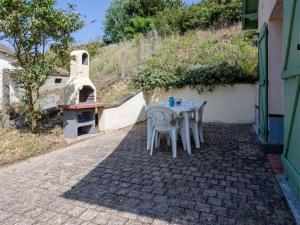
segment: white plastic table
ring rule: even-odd
[[[201,104],[200,103],[186,102],[181,102],[183,103],[179,106],[170,107],[168,103],[167,102],[163,102],[161,103],[157,103],[150,105],[147,106],[147,108],[155,105],[167,106],[168,107],[174,111],[179,115],[182,115],[184,119],[184,127],[186,140],[187,150],[188,154],[191,154],[191,145],[190,134],[189,117],[189,113],[193,112],[195,111],[197,107],[201,106]],[[153,126],[152,128],[151,120],[148,119],[147,122],[147,150],[149,150],[151,145],[151,140],[152,132]]]

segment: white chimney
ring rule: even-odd
[[[88,104],[92,104],[96,102],[96,89],[89,77],[89,55],[87,51],[83,50],[78,50],[71,52],[70,73],[70,77],[65,86],[64,91],[64,100],[63,98],[64,105],[71,105]]]

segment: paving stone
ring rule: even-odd
[[[191,157],[184,151],[180,142],[178,146],[178,155],[176,159],[172,159],[170,148],[164,141],[151,157],[145,149],[146,143],[146,124],[142,123],[133,127],[98,136],[91,140],[73,145],[67,148],[12,165],[0,168],[0,225],[13,224],[57,225],[61,224],[78,225],[137,224],[224,225],[257,225],[261,224],[284,225],[296,225],[276,180],[267,166],[265,157],[258,140],[251,126],[246,124],[204,124],[205,143],[201,147],[200,152],[193,147]]]
[[[201,213],[200,220],[201,221],[208,222],[212,222],[216,221],[217,217],[215,215],[207,213]]]
[[[171,224],[166,221],[158,219],[155,219],[152,224],[153,225],[168,225]]]
[[[81,215],[79,218],[86,221],[92,221],[99,213],[98,211],[90,209],[87,210],[82,214]]]
[[[209,204],[214,205],[221,206],[222,202],[222,200],[217,198],[211,197],[209,197],[208,202]]]
[[[67,220],[64,224],[65,225],[81,225],[85,222],[77,218],[71,218]]]
[[[139,221],[135,220],[128,220],[126,223],[126,225],[143,225],[143,223]]]
[[[1,210],[0,211],[0,222],[3,221],[13,215],[13,213],[9,213],[5,211]]]
[[[65,223],[63,222],[66,222],[69,218],[69,216],[65,214],[58,214],[56,215],[44,224],[47,225],[60,225]]]
[[[209,190],[204,190],[203,195],[204,196],[213,197],[217,195],[217,191],[216,190],[212,190],[208,189]]]
[[[142,216],[138,216],[138,221],[142,222],[144,224],[150,224],[155,220],[153,218]]]
[[[80,206],[75,206],[74,208],[69,211],[68,210],[68,214],[75,217],[79,217],[83,212],[87,210],[86,208],[78,207]]]
[[[110,216],[111,215],[105,212],[99,212],[99,213],[93,221],[95,224],[104,225],[108,223]]]
[[[21,223],[24,219],[21,215],[15,214],[14,215],[10,217],[1,223],[4,225],[13,225],[19,223]]]
[[[128,220],[128,219],[120,217],[115,216],[111,216],[107,222],[107,225],[124,225]]]
[[[204,212],[209,213],[211,209],[211,205],[209,204],[207,204],[199,202],[200,203],[197,203],[195,208],[201,212]]]

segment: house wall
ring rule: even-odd
[[[282,0],[265,0],[263,1],[259,1],[259,7],[258,12],[259,16],[258,21],[258,33],[266,22],[267,23],[268,29],[268,114],[269,112],[268,119],[269,133],[268,142],[274,144],[283,144],[283,117],[284,113],[283,90],[283,79],[282,81],[281,76],[283,61],[283,32],[282,28],[283,24],[282,19]],[[258,115],[258,108],[256,114]],[[258,122],[256,119],[256,123]]]
[[[269,87],[268,91],[269,99],[269,116],[268,120],[269,124],[269,143],[278,144],[283,144],[283,125],[284,105],[283,100],[284,96],[283,89],[284,84],[282,78],[281,80],[281,75],[283,63],[283,48],[282,23],[282,19],[278,19],[274,20],[270,20],[268,25],[269,29],[268,54],[268,67]]]
[[[0,106],[1,108],[2,98],[2,83],[3,69],[11,69],[15,68],[10,64],[15,61],[14,60],[12,57],[10,57],[6,54],[0,51]],[[14,103],[14,102],[18,102],[19,100],[18,92],[16,86],[14,82],[11,82],[10,85],[10,101]]]
[[[283,81],[281,78],[281,74],[283,66],[283,51],[282,20],[269,20],[269,28],[268,51],[268,66],[269,88],[269,114],[283,115],[284,110],[283,105]]]
[[[59,74],[55,74],[54,76],[50,76],[40,90],[40,99],[39,103],[41,108],[46,109],[53,108],[57,107],[57,103],[58,103],[61,97],[61,93],[66,83],[69,78],[69,74],[67,73],[61,73]],[[2,106],[1,107],[2,99],[2,74],[3,69],[12,69],[13,71],[14,67],[10,64],[16,60],[7,54],[0,51],[0,109]],[[17,87],[14,81],[10,81],[10,102],[13,103],[18,103],[23,93],[21,89]],[[57,83],[58,79],[61,82]]]
[[[261,0],[260,2],[259,0],[258,17],[258,30],[260,31],[264,23],[268,23],[269,20],[271,16],[273,10],[278,0]]]

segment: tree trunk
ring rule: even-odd
[[[28,85],[27,92],[28,90],[29,112],[30,124],[31,132],[33,133],[37,133],[37,121],[38,117],[37,112],[34,106],[33,93],[32,86],[30,85]]]

